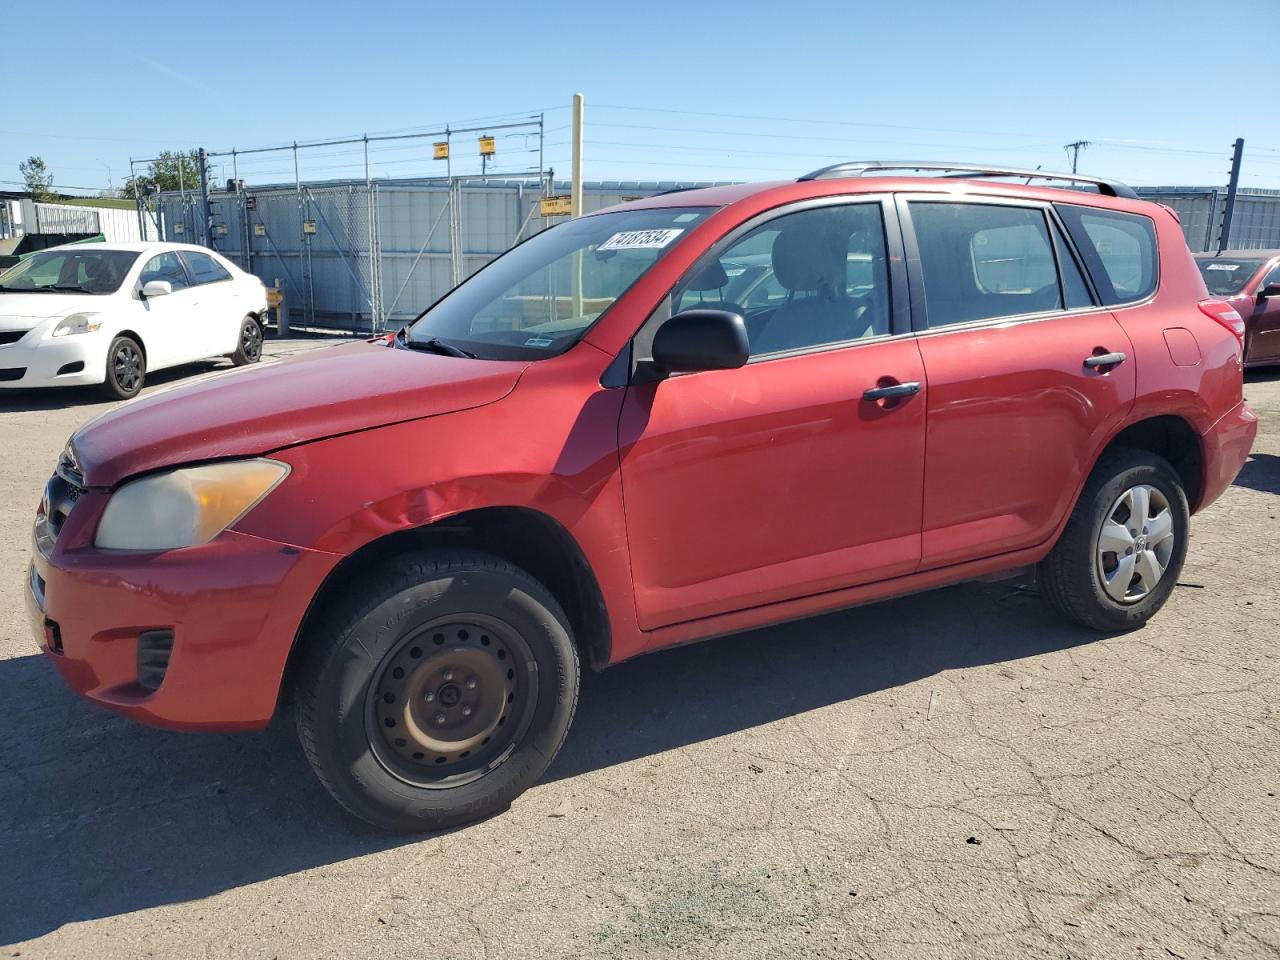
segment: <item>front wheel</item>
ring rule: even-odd
[[[576,707],[579,679],[578,660],[567,619],[550,593],[524,571],[485,553],[414,554],[389,561],[355,584],[319,621],[313,635],[306,636],[297,690],[297,725],[303,748],[320,779],[343,808],[378,827],[403,832],[438,830],[499,813],[541,776],[562,745]]]
[[[258,362],[262,357],[263,335],[262,327],[256,318],[250,315],[245,317],[242,321],[239,338],[236,349],[231,356],[232,361],[235,366],[242,366]]]
[[[139,343],[126,335],[114,338],[108,349],[105,378],[103,386],[104,391],[109,398],[117,400],[125,400],[136,396],[144,385],[146,370],[145,356]]]
[[[1162,607],[1174,588],[1185,559],[1189,529],[1189,508],[1181,479],[1166,460],[1147,451],[1121,450],[1105,455],[1091,474],[1061,538],[1037,570],[1042,594],[1052,608],[1074,622],[1097,630],[1116,631],[1140,627]]]

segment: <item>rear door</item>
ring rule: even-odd
[[[635,352],[641,360],[654,329],[675,309],[712,305],[743,313],[752,339],[752,359],[742,368],[684,374],[628,387],[619,425],[621,467],[637,614],[642,628],[649,629],[910,573],[919,563],[920,497],[924,474],[924,375],[915,339],[910,335],[900,241],[891,201],[882,198],[860,203],[808,204],[767,215],[730,234],[690,271],[636,339]],[[762,272],[743,288],[734,283],[745,263]],[[895,385],[906,389],[897,397],[864,396],[866,391]],[[779,284],[778,296],[768,296],[769,284]]]
[[[1100,443],[1122,421],[1135,396],[1135,364],[1129,340],[1109,310],[1101,308],[1052,205],[995,198],[940,198],[937,194],[898,197],[911,278],[913,319],[929,386],[922,533],[922,569],[964,562],[1036,545],[1049,538],[1068,509]]]

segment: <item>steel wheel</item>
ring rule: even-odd
[[[140,388],[143,380],[143,359],[139,348],[131,340],[123,339],[118,341],[110,359],[113,380],[123,393],[132,394]]]
[[[263,337],[259,324],[251,318],[246,318],[242,326],[240,348],[245,359],[249,362],[256,362],[261,358]]]
[[[1146,597],[1159,583],[1172,559],[1176,543],[1173,517],[1169,502],[1159,489],[1149,484],[1138,484],[1128,489],[1117,498],[1101,527],[1096,550],[1097,573],[1105,593],[1118,603],[1134,604]]]
[[[537,675],[529,648],[510,626],[486,616],[471,615],[434,623],[403,639],[385,658],[368,689],[366,701],[366,726],[375,757],[391,774],[418,787],[451,788],[480,778],[507,759],[530,723],[537,696]]]

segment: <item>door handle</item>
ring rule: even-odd
[[[922,385],[918,382],[904,382],[865,390],[861,397],[865,401],[871,401],[906,397],[918,394]]]
[[[1093,355],[1085,358],[1083,362],[1086,367],[1096,368],[1110,366],[1117,366],[1122,363],[1127,359],[1126,354],[1122,352],[1114,352],[1098,355]]]

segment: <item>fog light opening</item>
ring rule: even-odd
[[[164,679],[170,660],[175,633],[170,629],[144,631],[139,634],[137,646],[137,683],[143,688],[153,691],[159,689]]]

